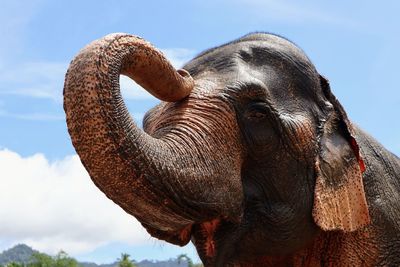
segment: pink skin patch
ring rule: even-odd
[[[360,155],[359,151],[359,147],[355,139],[353,138],[351,138],[351,146],[355,154],[358,161],[360,167],[361,173],[364,173],[366,169],[365,163],[364,162]]]
[[[180,240],[181,240],[185,243],[189,241],[191,236],[192,226],[192,224],[189,225],[180,232],[179,236]]]
[[[220,223],[220,219],[215,219],[213,220],[208,222],[204,222],[201,226],[202,231],[206,239],[204,246],[205,253],[207,257],[214,257],[215,255],[215,242],[213,238],[215,232],[217,228]]]

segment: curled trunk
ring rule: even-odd
[[[123,73],[134,79],[159,99],[175,101],[189,94],[193,86],[193,81],[190,76],[181,77],[165,59],[160,53],[143,40],[133,36],[119,34],[107,36],[86,46],[72,62],[66,75],[64,91],[64,108],[66,113],[68,128],[75,148],[95,184],[109,197],[129,213],[141,218],[146,214],[146,219],[142,222],[166,231],[174,231],[189,225],[191,221],[181,217],[165,205],[161,205],[163,193],[156,189],[147,178],[151,175],[147,171],[150,165],[161,165],[163,162],[156,162],[154,158],[164,158],[163,152],[167,152],[163,147],[162,142],[152,138],[139,129],[133,122],[121,97],[119,86],[119,74]],[[160,198],[150,197],[155,194],[159,194]],[[158,75],[153,79],[150,75]],[[161,92],[156,88],[164,88]]]

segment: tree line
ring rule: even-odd
[[[33,253],[29,262],[25,263],[12,262],[8,263],[4,266],[0,264],[0,267],[83,267],[77,260],[71,257],[64,251],[61,251],[54,256],[50,256],[44,253],[37,252]],[[120,258],[117,259],[117,267],[138,267],[136,262],[130,259],[130,254],[122,253]],[[182,254],[177,257],[179,265],[183,260],[187,262],[187,267],[203,267],[203,264],[194,264],[190,257],[189,258],[186,254]]]

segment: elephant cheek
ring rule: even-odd
[[[294,156],[300,159],[304,158],[308,159],[312,159],[314,158],[317,135],[314,124],[310,119],[302,115],[292,115],[289,120],[286,116],[283,120],[284,126],[284,133],[287,140]]]

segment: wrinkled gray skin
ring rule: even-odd
[[[118,41],[107,44],[82,56],[72,63],[66,78],[64,95],[68,126],[75,148],[96,185],[111,199],[139,220],[152,236],[179,245],[192,241],[206,266],[400,266],[400,160],[363,131],[349,121],[342,107],[332,94],[326,79],[322,77],[302,51],[286,39],[270,34],[258,33],[248,35],[235,41],[202,53],[184,66],[194,80],[194,88],[187,97],[162,102],[146,114],[142,131],[133,123],[121,99],[116,79],[121,71],[148,87],[139,75],[131,75],[128,69],[136,67],[135,62],[112,68],[115,60],[106,49]],[[140,63],[150,69],[154,64]]]

